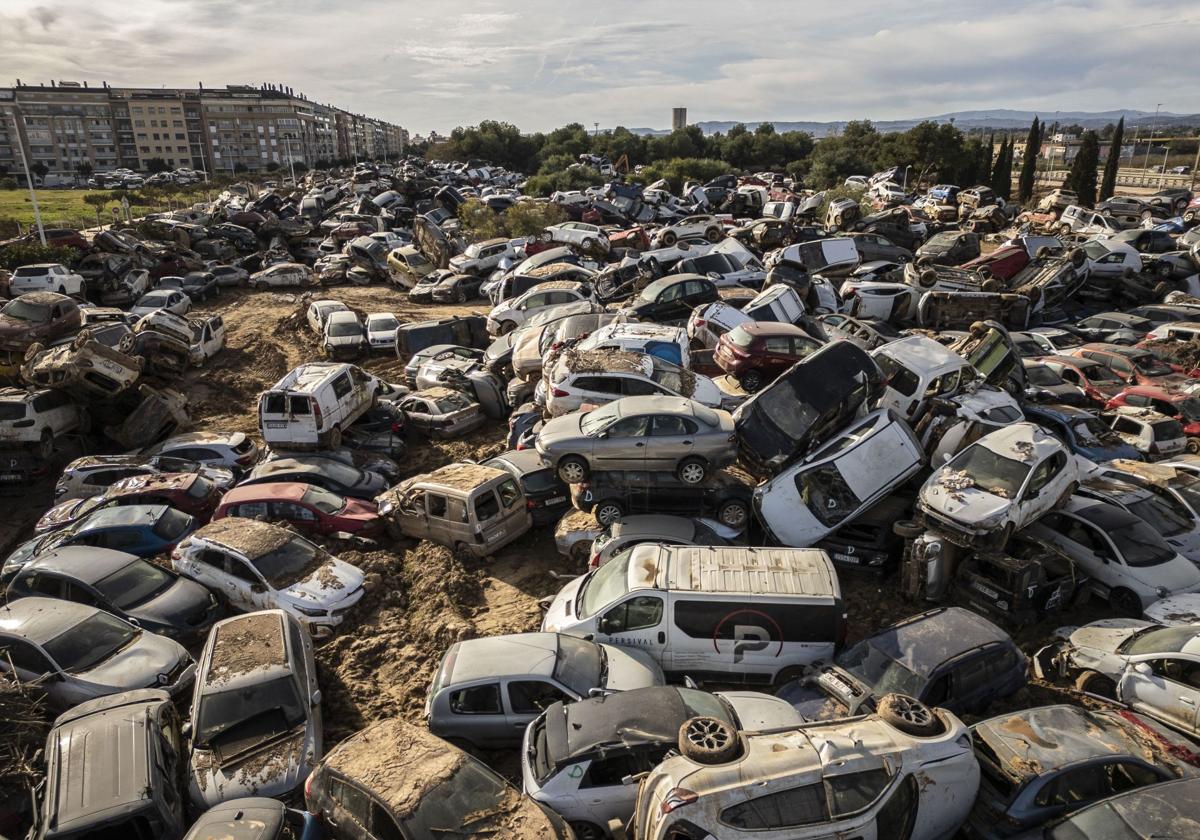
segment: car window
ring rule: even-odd
[[[789,355],[792,353],[792,344],[790,339],[786,337],[768,337],[765,342],[765,348],[767,352],[776,354]]]
[[[890,776],[887,770],[882,767],[861,772],[827,778],[826,782],[828,789],[827,794],[832,815],[836,817],[854,814],[868,807],[881,795],[890,782]]]
[[[570,697],[552,684],[541,680],[526,680],[518,681],[514,680],[509,682],[507,687],[510,707],[513,712],[519,714],[539,714],[555,702],[571,702],[574,698]]]
[[[621,753],[603,758],[593,759],[580,783],[580,789],[621,785],[624,777],[638,772],[639,768],[635,756],[628,753]]]
[[[661,622],[663,611],[663,599],[651,596],[638,596],[623,602],[607,612],[600,622],[601,632],[608,633],[625,632],[656,627]]]
[[[0,661],[11,660],[12,664],[17,668],[36,675],[40,675],[51,672],[54,670],[47,658],[32,644],[23,640],[11,639],[0,639]]]
[[[371,824],[370,829],[372,836],[378,840],[406,840],[399,827],[389,812],[377,801],[371,800]]]
[[[1023,496],[1024,500],[1035,498],[1052,479],[1062,471],[1066,464],[1065,453],[1057,452],[1050,457],[1043,461],[1034,471],[1033,475]]]
[[[1174,658],[1166,658],[1150,661],[1150,665],[1155,675],[1161,678],[1192,688],[1200,688],[1200,663]]]
[[[349,377],[345,372],[337,377],[332,381],[331,386],[337,398],[342,399],[353,389]]]
[[[230,556],[226,556],[226,572],[236,578],[254,584],[260,584],[261,580],[254,570],[241,559]]]
[[[445,496],[431,493],[426,493],[426,506],[428,515],[439,518],[447,518],[447,500]]]
[[[827,817],[824,784],[818,783],[750,799],[725,809],[721,813],[720,818],[723,823],[734,828],[752,830],[780,828],[813,824],[825,821]]]
[[[474,507],[475,517],[478,522],[483,522],[489,520],[499,514],[500,510],[500,505],[494,492],[489,490],[478,495],[474,502]]]
[[[637,437],[646,435],[650,417],[646,416],[623,418],[607,427],[606,431],[610,437]]]
[[[356,822],[364,828],[368,826],[370,800],[364,792],[356,787],[337,778],[332,778],[330,785],[331,798]]]
[[[305,522],[316,522],[318,518],[314,512],[303,506],[290,502],[272,502],[271,507],[271,518]]]
[[[683,417],[676,415],[656,415],[653,419],[651,436],[680,436],[694,434],[697,430],[695,424]]]
[[[507,509],[513,505],[521,497],[521,492],[515,481],[508,479],[502,482],[496,489],[498,495],[502,506]]]
[[[656,383],[637,377],[618,377],[621,387],[621,393],[625,396],[635,396],[656,395],[666,393],[665,389]]]
[[[899,784],[889,798],[877,812],[876,823],[876,840],[908,840],[911,836],[913,824],[915,820],[917,798],[917,782],[913,776],[909,775]]]
[[[451,692],[449,700],[451,711],[456,714],[502,714],[500,698],[500,688],[498,682],[484,685],[461,689]]]

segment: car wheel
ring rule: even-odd
[[[1181,198],[1175,202],[1175,208],[1177,212],[1182,212],[1186,208],[1189,203],[1188,199]]]
[[[121,352],[127,354],[132,354],[136,343],[136,339],[132,333],[127,333],[121,337],[116,348]]]
[[[593,508],[594,517],[599,524],[606,527],[620,520],[623,514],[621,506],[615,502],[605,502]]]
[[[686,757],[700,764],[718,764],[732,759],[738,751],[738,743],[733,728],[723,720],[705,716],[698,716],[685,721],[679,729],[678,744],[681,753]]]
[[[499,328],[498,335],[506,335],[514,331],[517,327],[516,323],[511,321],[503,321]]]
[[[1088,670],[1083,672],[1077,676],[1074,682],[1074,688],[1079,691],[1115,700],[1116,696],[1116,685],[1112,679],[1100,673]]]
[[[757,392],[763,386],[763,378],[761,372],[755,370],[751,370],[742,375],[738,381],[743,390],[749,393]]]
[[[1152,211],[1146,210],[1142,212],[1140,217],[1143,221],[1148,220],[1153,217]]]
[[[927,705],[908,695],[896,693],[886,695],[878,701],[876,711],[879,717],[885,722],[904,733],[916,736],[930,736],[940,734],[944,729],[944,724]]]
[[[704,481],[708,474],[708,467],[704,460],[697,457],[684,459],[678,466],[676,473],[678,479],[684,483],[690,485],[698,485]]]
[[[1159,277],[1165,280],[1170,279],[1173,270],[1171,264],[1161,260],[1156,267],[1155,271]]]
[[[53,431],[49,429],[44,429],[41,435],[39,443],[39,454],[44,459],[49,459],[54,451],[54,435]]]
[[[328,448],[332,448],[335,449],[341,446],[343,438],[341,427],[336,425],[329,433],[328,440]]]
[[[714,227],[709,229],[705,233],[705,239],[711,243],[719,242],[722,237],[720,229]]]
[[[931,288],[938,282],[938,275],[936,270],[931,268],[927,268],[922,271],[918,277],[918,283],[925,288]]]
[[[1124,588],[1116,588],[1109,593],[1109,604],[1116,613],[1123,617],[1140,618],[1143,612],[1143,606],[1140,597],[1131,590]]]
[[[595,247],[595,243],[593,239],[589,237],[582,240],[581,247],[584,251],[591,251]]]
[[[1172,290],[1169,284],[1165,282],[1160,282],[1153,288],[1153,293],[1156,298],[1160,300],[1164,299],[1166,295],[1170,293]]]
[[[661,236],[661,241],[664,246],[672,246],[677,240],[677,235],[672,231],[667,230]]]
[[[569,826],[578,840],[604,840],[608,836],[606,832],[594,823],[582,821],[568,821]]]
[[[803,677],[806,669],[801,666],[792,666],[783,669],[776,674],[773,685],[777,687],[781,687],[787,684]]]
[[[982,283],[981,290],[986,293],[997,293],[1002,291],[1002,286],[999,280],[993,278],[989,278]]]
[[[456,287],[453,294],[453,299],[456,304],[462,304],[466,302],[467,298],[466,292],[461,288]]]
[[[718,510],[717,519],[723,524],[729,527],[740,529],[746,526],[749,518],[749,508],[743,500],[729,500],[722,504]]]
[[[1059,231],[1060,235],[1066,236],[1071,233],[1071,227],[1065,224],[1060,226]]]
[[[587,462],[579,456],[567,456],[559,460],[557,468],[557,475],[565,484],[577,484],[586,480],[590,472]]]
[[[1200,439],[1192,437],[1187,439],[1186,446],[1186,451],[1191,454],[1200,454]]]
[[[66,295],[66,290],[65,286],[60,284],[60,285],[57,290],[58,294],[65,295]]]
[[[901,520],[893,523],[892,528],[894,534],[904,539],[914,539],[921,536],[925,531],[924,527],[919,523],[913,520]]]

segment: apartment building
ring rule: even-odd
[[[25,85],[19,79],[14,87],[0,88],[0,171],[21,177],[20,140],[32,167],[39,162],[58,178],[69,178],[89,167],[97,173],[121,167],[146,172],[152,160],[163,160],[170,168],[187,167],[218,173],[257,171],[299,163],[314,165],[319,161],[393,158],[401,154],[408,138],[403,127],[315,102],[283,85],[233,85],[217,88],[122,88],[73,82],[52,82],[48,85]]]

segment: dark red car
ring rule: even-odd
[[[755,392],[770,382],[797,362],[819,349],[822,344],[795,325],[775,322],[752,322],[737,326],[720,337],[713,359],[720,368],[734,377],[746,392]]]
[[[1031,260],[1029,253],[1023,246],[1013,245],[999,248],[994,251],[963,264],[962,269],[985,269],[993,276],[1002,280],[1010,279],[1023,269]]]
[[[1039,358],[1067,382],[1082,388],[1090,401],[1098,407],[1102,407],[1125,388],[1127,383],[1103,363],[1090,359],[1067,355],[1054,355]]]
[[[227,492],[213,516],[214,521],[229,516],[287,522],[302,530],[325,535],[341,532],[371,538],[383,533],[383,525],[374,503],[346,498],[313,485],[296,482],[278,482],[237,487]]]
[[[1200,437],[1200,397],[1155,386],[1137,385],[1125,389],[1108,402],[1106,407],[1110,409],[1125,406],[1148,408],[1173,418],[1182,425],[1185,433],[1189,438]],[[1192,451],[1191,440],[1188,451]]]
[[[210,521],[221,500],[221,488],[207,478],[195,473],[160,473],[133,476],[116,481],[102,494],[88,498],[68,500],[50,509],[36,524],[35,531],[41,533],[66,527],[97,509],[120,505],[166,505],[191,516],[202,524]]]
[[[1129,346],[1101,343],[1088,343],[1069,351],[1070,355],[1099,362],[1108,367],[1128,384],[1151,385],[1170,387],[1181,385],[1188,381],[1188,377],[1176,373],[1169,364],[1160,360],[1150,351]]]
[[[16,297],[0,308],[0,350],[23,351],[36,341],[47,345],[54,340],[77,332],[81,325],[81,314],[77,303],[68,296],[50,292],[31,292]]]
[[[47,246],[54,247],[68,247],[82,252],[88,250],[92,244],[78,231],[73,229],[58,229],[46,228],[44,232]],[[40,238],[38,233],[35,229],[17,238],[0,242],[0,247],[17,244],[40,244]]]
[[[639,225],[628,229],[608,232],[610,247],[614,249],[623,248],[645,251],[650,249],[650,238],[645,229]]]
[[[333,239],[338,242],[346,242],[361,236],[368,236],[376,231],[376,228],[366,222],[356,221],[345,222],[332,229],[329,235]]]

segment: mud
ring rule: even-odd
[[[253,614],[220,629],[213,647],[211,665],[207,682],[217,685],[260,669],[276,666],[285,666],[287,662],[281,623],[277,614]]]

